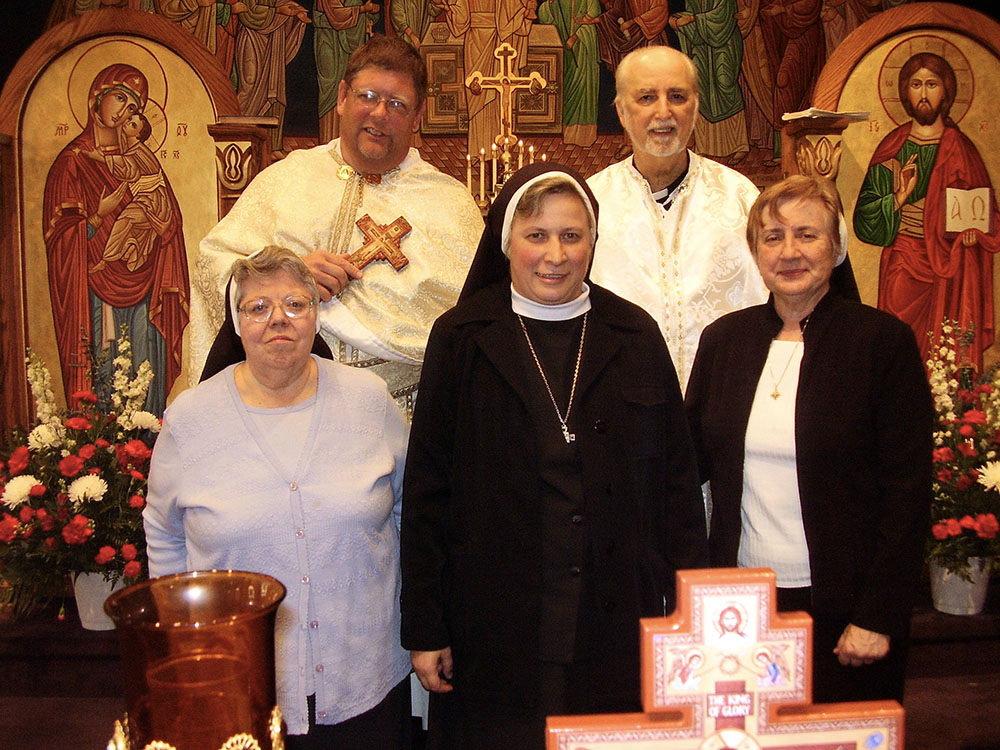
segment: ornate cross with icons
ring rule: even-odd
[[[378,259],[387,260],[397,272],[408,264],[408,258],[401,252],[400,243],[403,237],[411,231],[412,227],[404,217],[400,216],[388,225],[379,224],[366,214],[355,222],[365,236],[365,240],[361,248],[350,254],[347,259],[360,269]]]
[[[645,713],[548,717],[546,750],[902,750],[904,709],[895,701],[811,705],[812,673],[811,653],[812,619],[805,613],[776,613],[775,573],[767,569],[716,569],[678,572],[677,610],[670,617],[643,619],[640,623],[642,704]]]

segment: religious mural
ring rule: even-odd
[[[994,289],[997,273],[993,257],[1000,248],[1000,216],[993,187],[1000,174],[1000,162],[994,157],[996,133],[988,103],[996,98],[989,82],[1000,70],[994,54],[965,38],[948,32],[909,34],[890,40],[868,56],[845,87],[840,108],[871,111],[869,122],[849,127],[844,136],[846,158],[838,182],[860,249],[852,248],[864,300],[896,315],[912,326],[925,357],[945,318],[976,329],[976,341],[969,360],[981,368],[984,354],[994,343]],[[870,74],[879,84],[875,91],[858,78]]]
[[[173,389],[186,387],[185,338],[191,295],[190,261],[202,236],[217,222],[215,144],[202,124],[217,117],[204,84],[175,53],[147,40],[107,37],[69,48],[41,73],[24,106],[22,137],[23,181],[22,208],[27,298],[50,301],[50,306],[31,304],[26,321],[30,345],[49,364],[58,400],[90,385],[90,358],[102,359],[109,375],[122,325],[130,332],[133,365],[149,360],[154,376],[145,408],[161,414]]]
[[[148,143],[154,134],[150,116],[157,122],[159,132],[152,145],[159,151],[166,122],[159,104],[149,99],[149,84],[145,75],[133,65],[114,63],[100,70],[89,84],[85,121],[80,132],[62,149],[48,171],[45,185],[43,215],[52,312],[64,387],[68,394],[90,387],[88,354],[80,349],[89,344],[96,351],[109,348],[108,374],[122,325],[127,327],[132,343],[133,367],[148,359],[155,375],[145,407],[153,413],[163,413],[167,394],[181,369],[182,334],[188,320],[189,281],[181,212],[168,179]],[[79,79],[70,83],[71,98],[75,87],[87,84]]]

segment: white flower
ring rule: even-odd
[[[29,434],[27,439],[28,445],[32,450],[43,450],[48,448],[61,446],[65,435],[64,431],[60,429],[57,424],[49,423],[44,423],[36,426]]]
[[[978,482],[989,489],[1000,491],[1000,462],[994,461],[990,461],[983,465],[979,472]]]
[[[109,487],[105,480],[98,476],[92,475],[84,475],[74,480],[70,485],[68,489],[68,493],[73,503],[77,506],[88,500],[98,501],[102,500]]]
[[[129,430],[133,429],[148,430],[155,433],[159,433],[161,426],[160,421],[156,416],[149,412],[140,410],[128,415],[123,415],[118,418],[118,422],[124,429]]]
[[[29,474],[13,477],[7,483],[0,501],[9,507],[14,508],[22,504],[28,500],[30,489],[36,485],[41,483],[37,478]]]

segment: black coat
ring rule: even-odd
[[[479,291],[440,318],[431,332],[412,427],[403,491],[402,550],[402,642],[409,650],[453,649],[455,693],[502,704],[532,708],[537,692],[542,529],[536,430],[559,428],[554,411],[528,410],[530,379],[539,377],[510,304],[509,281]],[[661,336],[653,320],[637,306],[591,284],[591,310],[570,427],[573,431],[584,495],[582,519],[594,560],[584,572],[592,595],[581,599],[581,647],[608,697],[638,700],[638,618],[662,615],[672,607],[675,570],[703,566],[707,560],[703,503],[697,481],[697,470],[675,372]]]
[[[912,330],[893,316],[829,293],[818,303],[807,324],[795,409],[795,443],[799,491],[812,580],[813,612],[840,616],[860,627],[892,636],[907,631],[928,526],[931,491],[933,408],[926,375]],[[710,550],[713,566],[735,567],[740,539],[745,432],[757,385],[763,371],[771,341],[781,329],[781,321],[770,303],[725,315],[704,330],[688,385],[686,403],[703,481],[710,481],[713,507],[710,532]]]

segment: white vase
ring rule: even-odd
[[[80,621],[83,628],[89,630],[113,630],[115,626],[111,619],[104,613],[103,604],[109,595],[123,586],[121,579],[113,586],[101,573],[78,573],[74,580],[74,595],[76,602]]]
[[[956,615],[971,615],[980,613],[984,606],[990,577],[992,558],[973,557],[968,559],[968,570],[971,581],[967,581],[957,574],[948,571],[946,567],[933,561],[929,563],[930,580],[933,605],[938,611]]]

